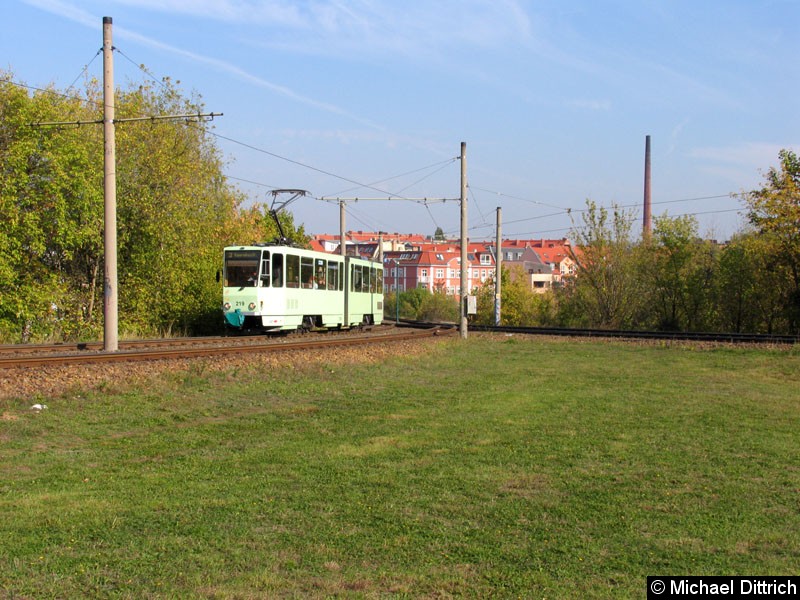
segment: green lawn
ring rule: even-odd
[[[119,598],[428,597],[643,598],[646,575],[795,575],[800,561],[800,353],[796,351],[685,348],[472,335],[467,342],[452,338],[436,343],[426,355],[394,358],[380,365],[339,365],[330,360],[304,368],[207,372],[200,367],[155,381],[145,392],[113,388],[46,401],[50,408],[38,414],[28,411],[30,400],[0,401],[0,598]]]

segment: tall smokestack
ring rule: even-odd
[[[645,162],[644,189],[643,224],[643,232],[642,234],[643,240],[649,240],[651,235],[652,228],[651,219],[651,147],[650,136],[646,135]]]

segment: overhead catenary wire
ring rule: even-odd
[[[487,220],[481,209],[480,204],[471,189],[467,186],[468,192],[472,199],[474,205],[478,211],[483,223],[487,223]]]
[[[44,88],[23,83],[9,79],[3,79],[5,82],[18,87],[62,97],[69,100],[73,100],[93,104],[98,107],[102,108],[102,103],[98,102],[82,97],[68,94],[49,88]]]
[[[470,185],[469,188],[479,191],[499,196],[531,203],[538,204],[543,206],[547,206],[551,208],[564,208],[535,200],[528,199],[500,192],[477,187]]]
[[[281,187],[279,186],[255,181],[229,175],[225,175],[225,178],[242,182],[261,187],[272,189],[277,189]]]
[[[146,75],[157,84],[166,89],[168,88],[163,79],[160,80],[147,69],[143,63],[137,63],[132,59],[126,55],[123,51],[116,47],[114,47],[113,50],[132,64],[138,69]]]
[[[91,60],[87,63],[78,75],[66,89],[68,90],[72,89],[75,84],[78,80],[82,76],[87,72],[89,68],[96,58],[102,54],[103,48],[102,50],[102,46],[95,54]]]
[[[452,158],[419,168],[396,175],[379,180],[370,183],[371,186],[382,184],[389,181],[430,169],[441,166],[443,168],[458,160],[458,157]],[[341,195],[361,188],[361,186],[351,188],[328,194],[322,194],[322,198]],[[425,178],[420,179],[417,183],[425,179],[430,176],[426,176]],[[440,169],[432,173],[434,174],[442,169]]]
[[[397,191],[401,193],[410,188],[428,179],[443,170],[448,166],[459,159],[456,157],[451,159],[439,168],[434,171],[415,181],[409,184],[403,188]]]
[[[572,226],[546,230],[541,230],[525,232],[517,232],[512,235],[516,236],[530,236],[539,237],[544,233],[567,232],[575,230],[577,226],[573,225]],[[722,210],[702,211],[673,215],[674,217],[691,216],[696,216],[727,213],[733,213],[731,212],[741,213],[743,209],[720,209]],[[474,230],[487,229],[495,226],[492,224],[482,224],[471,227],[470,230]],[[529,218],[515,221],[520,222],[530,220]],[[452,230],[446,233],[454,233]],[[553,214],[544,216],[555,216]]]
[[[240,141],[213,131],[208,131],[209,134],[226,141],[272,157],[319,173],[324,175],[338,179],[357,186],[373,190],[401,200],[406,198],[382,189],[362,183],[352,179],[337,174],[278,154],[245,142]]]
[[[458,158],[453,158],[369,184],[363,183],[336,173],[310,165],[210,130],[206,129],[207,133],[218,138],[299,166],[358,186],[344,191],[361,188],[370,189],[385,194],[392,199],[418,202],[424,204],[435,225],[439,227],[428,205],[434,202],[442,202],[458,199],[408,198],[402,195],[404,191],[439,172]],[[483,223],[469,228],[473,230],[491,227],[495,225],[487,223],[473,190],[496,195],[507,198],[555,208],[563,208],[543,202],[470,185],[469,190]],[[390,192],[377,187],[378,184],[410,174],[436,167],[440,168],[396,192]],[[654,202],[653,205],[668,204],[725,198],[741,198],[745,194],[739,193],[722,194]],[[70,99],[99,104],[87,99],[6,79],[8,83],[24,88],[54,94]],[[506,225],[573,213],[580,214],[589,209],[574,209],[566,208],[560,212],[508,221]],[[121,50],[114,48],[116,52],[138,68],[159,85],[165,86],[164,82],[159,80],[142,65],[137,64]],[[276,187],[267,184],[227,175],[226,177],[253,185],[268,187]],[[738,209],[684,213],[688,215],[700,215],[730,212],[737,212]],[[640,202],[631,204],[617,205],[616,208],[639,208]],[[323,195],[316,200],[332,200]],[[185,115],[186,118],[197,118],[199,115]],[[151,117],[142,117],[138,120],[149,120]],[[88,69],[88,64],[78,78]],[[359,198],[365,201],[370,198]],[[83,124],[78,120],[75,124]]]
[[[426,198],[408,198],[397,192],[390,192],[378,187],[374,184],[367,184],[290,158],[210,130],[206,130],[207,133],[218,138],[299,166],[352,184],[360,188],[370,189],[379,192],[397,200],[414,201],[427,205],[428,203],[449,201],[458,199]],[[459,159],[455,157],[381,180],[379,183],[429,169],[439,167],[438,169],[406,187],[402,191],[432,176]],[[86,101],[86,99],[46,89],[19,83],[12,80],[7,80],[13,84],[28,89],[51,93],[71,99]],[[117,48],[113,49],[159,84],[164,85],[141,65],[137,65],[133,60]],[[232,179],[240,180],[253,185],[258,185],[266,187],[276,187],[267,184],[226,175]],[[79,125],[101,122],[101,121],[76,121],[70,124]],[[138,120],[147,120],[151,117],[142,117]],[[187,115],[187,117],[195,117],[198,115]],[[317,197],[320,201],[326,197]],[[50,123],[44,123],[41,125],[50,125]],[[217,116],[215,113],[209,116]]]

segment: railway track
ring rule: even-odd
[[[670,332],[619,330],[533,327],[480,326],[470,325],[470,331],[499,332],[532,335],[543,335],[573,337],[596,337],[626,339],[668,340],[744,344],[800,344],[800,337],[787,335],[749,334],[703,332]]]
[[[129,362],[251,353],[322,348],[418,339],[443,333],[441,327],[430,327],[422,328],[387,329],[378,333],[307,336],[282,338],[248,337],[213,337],[140,340],[120,342],[118,352],[108,353],[102,351],[102,343],[98,342],[74,344],[34,345],[16,345],[0,347],[0,369],[24,367],[61,366],[85,364]]]

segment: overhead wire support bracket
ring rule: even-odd
[[[143,121],[170,120],[175,120],[182,119],[188,121],[207,122],[212,121],[216,117],[225,115],[222,113],[215,113],[204,113],[188,114],[142,117],[115,119],[114,123],[136,122]]]
[[[411,198],[399,196],[394,196],[390,197],[362,197],[342,198],[338,197],[334,198],[330,197],[320,197],[319,200],[331,203],[341,203],[365,201],[407,201],[416,202],[422,204],[426,204],[430,202],[439,202],[458,201],[460,198],[429,198],[425,197],[421,198]]]
[[[215,113],[210,113],[183,114],[177,115],[166,115],[143,117],[137,117],[117,119],[111,121],[115,124],[119,123],[168,120],[177,120],[182,119],[188,121],[195,120],[198,122],[205,122],[212,121],[216,117],[225,115],[222,113]],[[104,119],[84,121],[44,122],[31,123],[30,126],[37,127],[81,126],[93,124],[104,124]]]

